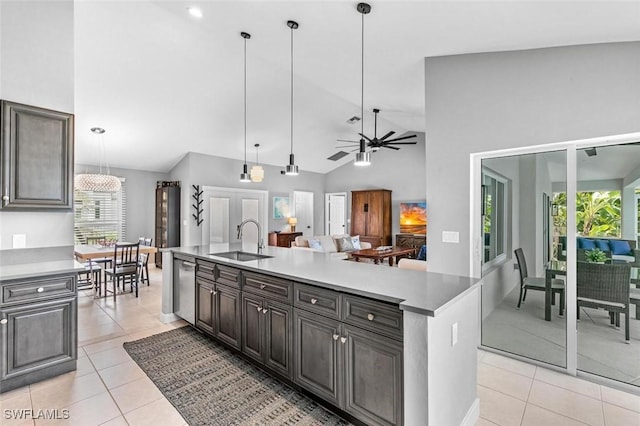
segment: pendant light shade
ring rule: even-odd
[[[299,27],[298,23],[290,20],[291,21],[287,21],[287,25],[291,30],[291,92],[290,131],[291,143],[289,159],[289,163],[285,169],[285,175],[298,175],[298,167],[295,163],[294,159],[293,146],[294,137],[293,132],[293,123],[294,101],[294,63],[293,59],[294,51],[294,46],[293,42],[294,38],[293,34],[295,29]]]
[[[74,189],[82,191],[105,192],[118,192],[121,188],[121,182],[118,177],[110,175],[110,172],[106,158],[104,160],[106,164],[106,174],[102,173],[103,156],[104,146],[104,137],[105,129],[97,127],[95,127],[90,130],[99,140],[98,144],[99,160],[99,173],[91,173],[79,174],[74,177]]]
[[[262,181],[264,177],[264,169],[259,165],[258,158],[258,151],[260,144],[255,144],[256,152],[256,165],[252,166],[250,174],[251,180],[253,182],[262,182]]]
[[[364,15],[370,13],[371,9],[370,5],[366,3],[358,3],[357,8],[358,12],[361,13],[362,18],[361,23],[361,96],[361,134],[364,134]],[[360,142],[359,150],[356,154],[354,165],[359,166],[369,166],[371,163],[371,152],[367,152],[365,140],[361,137]]]
[[[247,100],[246,102],[247,94],[246,85],[247,81],[246,62],[246,44],[247,40],[251,38],[251,35],[245,32],[241,32],[241,36],[244,40],[244,158],[243,171],[240,176],[240,182],[246,183],[252,181],[248,172],[247,159],[246,160],[247,154]]]

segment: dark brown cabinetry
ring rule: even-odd
[[[294,380],[302,386],[368,424],[393,425],[402,424],[403,376],[402,312],[395,306],[359,297],[339,293],[323,289],[317,295],[307,286],[296,285],[296,307],[294,311],[296,366]],[[334,318],[336,310],[332,307],[334,299],[342,304],[340,320],[325,317],[324,313]]]
[[[399,247],[407,248],[411,248],[415,249],[417,253],[421,246],[426,244],[426,235],[406,234],[396,234],[396,238],[395,245]]]
[[[360,235],[361,241],[370,242],[374,248],[383,245],[392,245],[392,240],[391,190],[378,190],[352,191],[351,225],[350,230],[351,235]]]
[[[74,159],[74,115],[6,101],[1,101],[0,130],[0,144],[2,201],[0,205],[0,209],[11,210],[53,209],[60,210],[71,210],[73,201]]]
[[[180,245],[180,183],[173,181],[171,182],[159,181],[156,188],[155,228],[155,241],[158,248],[176,247]],[[157,252],[155,256],[155,262],[157,267],[162,267],[162,252]]]
[[[76,369],[77,351],[77,310],[76,279],[75,275],[62,275],[44,278],[15,280],[1,283],[0,319],[1,335],[0,388],[3,392],[64,373]]]
[[[289,248],[294,241],[297,236],[303,235],[303,232],[281,232],[277,233],[272,231],[268,236],[268,245],[273,246],[284,247]]]

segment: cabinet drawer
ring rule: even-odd
[[[332,318],[340,320],[341,315],[341,294],[332,290],[296,283],[295,282],[294,306]]]
[[[198,277],[204,278],[211,281],[215,281],[215,264],[213,263],[197,260],[196,275]]]
[[[216,282],[228,285],[236,288],[240,288],[240,270],[233,268],[221,265],[216,265],[216,271],[217,269],[216,278]]]
[[[290,281],[278,278],[250,272],[245,272],[242,274],[243,278],[243,290],[246,291],[284,301],[290,304],[293,302],[293,283]]]
[[[2,289],[2,304],[6,304],[40,300],[61,296],[75,295],[76,291],[76,276],[63,275],[65,276],[54,276],[38,279],[32,279],[9,282],[0,285]]]
[[[398,307],[381,302],[350,295],[343,295],[343,318],[344,322],[350,324],[381,334],[398,339],[402,340],[403,334],[403,317],[402,312]]]

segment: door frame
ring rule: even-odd
[[[347,200],[348,202],[347,196],[347,192],[332,192],[330,193],[325,193],[324,214],[325,219],[324,234],[329,235],[330,226],[329,213],[329,199],[331,195],[340,196],[344,196],[344,216],[343,220],[344,226],[344,231],[346,235],[348,228]]]

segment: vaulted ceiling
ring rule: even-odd
[[[293,19],[301,25],[294,33],[294,149],[297,164],[304,170],[325,173],[352,159],[352,155],[336,162],[326,159],[336,152],[336,139],[357,139],[360,125],[346,123],[351,116],[360,116],[361,76],[361,16],[356,10],[356,1],[226,1],[78,1],[75,6],[75,68],[76,162],[84,164],[98,163],[97,144],[89,129],[97,125],[106,129],[105,140],[111,166],[167,172],[189,151],[237,159],[244,158],[243,132],[243,30],[253,35],[247,43],[247,128],[248,162],[255,161],[254,143],[260,143],[260,162],[284,166],[288,161],[290,142],[290,31],[285,22]],[[424,57],[607,42],[640,40],[640,2],[636,1],[537,1],[468,1],[376,1],[365,19],[364,134],[373,134],[372,108],[381,108],[378,136],[392,129],[399,134],[409,130],[425,132]],[[204,16],[198,20],[188,14],[187,6],[199,6]]]

